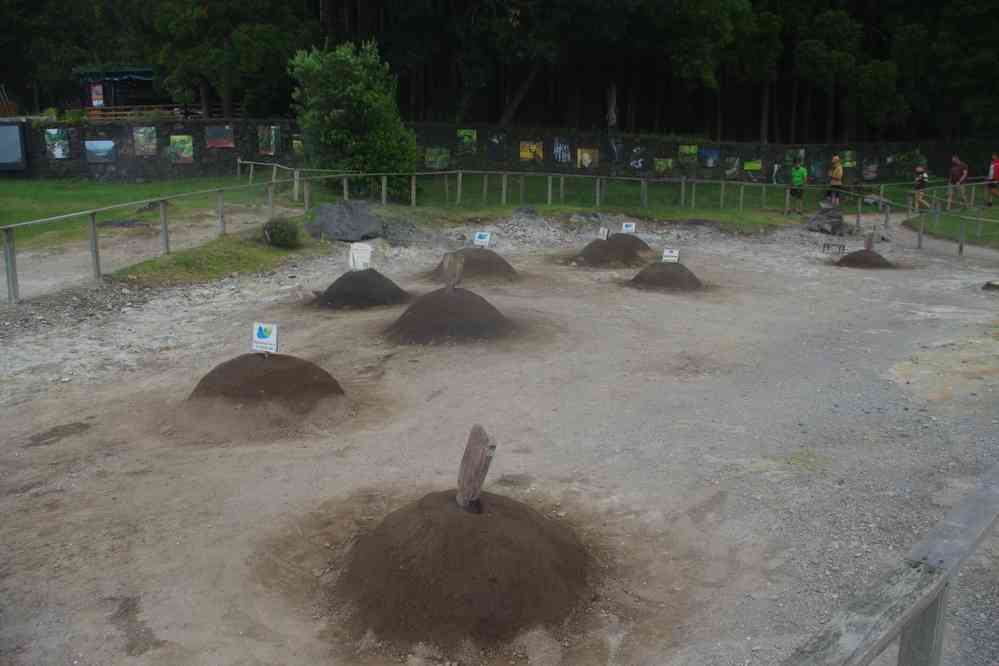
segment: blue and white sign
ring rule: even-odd
[[[252,352],[278,353],[278,327],[274,324],[259,322],[253,323],[252,342]]]
[[[475,233],[473,240],[473,245],[485,248],[489,246],[491,239],[491,233],[489,232],[480,231]]]
[[[608,239],[610,233],[608,228],[601,227],[598,232],[598,238],[604,240]]]
[[[622,233],[636,233],[636,223],[632,222],[627,222],[622,224]]]
[[[662,262],[667,263],[679,263],[679,252],[677,249],[669,248],[665,248],[663,252]]]
[[[361,243],[354,243],[350,245],[349,258],[349,269],[352,271],[361,271],[366,270],[370,267],[373,250],[372,245]]]

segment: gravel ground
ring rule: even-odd
[[[664,664],[775,664],[789,654],[853,594],[873,584],[999,460],[997,296],[979,290],[999,269],[999,256],[979,249],[958,261],[950,244],[931,242],[919,253],[905,230],[877,248],[905,268],[878,272],[835,269],[820,251],[822,238],[792,228],[760,237],[733,237],[708,224],[670,225],[639,221],[639,234],[657,249],[669,244],[711,288],[698,296],[665,296],[622,288],[630,272],[571,269],[551,261],[623,219],[587,216],[543,221],[526,211],[483,227],[526,278],[519,283],[476,290],[521,324],[522,335],[501,343],[423,349],[391,347],[378,334],[401,310],[343,314],[319,313],[302,304],[345,269],[346,246],[333,244],[330,255],[288,264],[272,274],[232,278],[200,287],[125,292],[118,286],[63,294],[1,310],[0,405],[6,444],[0,451],[0,589],[8,602],[0,613],[0,663],[155,664],[385,664],[387,657],[339,645],[315,595],[329,574],[330,551],[321,538],[332,517],[355,511],[373,517],[429,488],[449,487],[469,425],[481,421],[501,442],[489,485],[571,523],[605,556],[609,574],[579,627],[564,638],[539,629],[498,654],[443,655],[425,647],[391,657],[401,663]],[[256,319],[280,322],[283,348],[330,369],[356,401],[356,420],[327,431],[259,445],[207,446],[170,433],[160,422],[211,366],[245,350],[250,323]],[[999,660],[999,541],[994,535],[965,567],[952,597],[945,664],[994,666]],[[412,227],[376,244],[375,266],[409,289],[429,290],[419,275],[481,227],[471,224],[434,232]]]

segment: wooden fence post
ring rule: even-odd
[[[342,197],[344,201],[348,201],[350,197],[349,188],[349,179],[346,177],[342,177]]]
[[[508,181],[508,176],[507,172],[502,174],[501,203],[504,207],[507,203]]]
[[[767,185],[765,181],[762,186],[761,205],[761,209],[766,209],[767,203]]]
[[[272,168],[272,176],[271,180],[272,184],[277,182],[277,177],[278,165],[275,163]]]
[[[720,187],[720,208],[724,209],[725,205],[725,194],[726,182],[722,179]]]
[[[523,205],[525,202],[525,175],[522,174],[520,177],[519,188],[519,193],[520,205]]]
[[[681,208],[685,207],[686,203],[686,176],[681,177],[681,191],[680,204]]]
[[[565,201],[565,176],[560,176],[559,187],[560,204],[564,205]]]
[[[387,204],[388,188],[387,190],[387,176],[383,175],[381,178],[381,203],[383,206]]]
[[[462,199],[463,173],[460,169],[457,174],[456,195],[456,205],[460,207]]]
[[[946,621],[946,609],[950,586],[948,582],[938,595],[920,615],[909,624],[899,637],[898,665],[903,666],[940,666]]]
[[[170,246],[169,233],[167,219],[167,203],[164,199],[159,202],[159,212],[161,231],[161,238],[162,252],[165,255],[170,253]]]
[[[311,204],[311,180],[306,179],[304,183],[304,205],[306,213],[310,210]]]
[[[881,184],[879,190],[879,198],[878,211],[882,211],[884,207],[885,191],[885,184]]]
[[[785,191],[784,214],[785,216],[789,214],[790,208],[790,189],[786,187]]]
[[[598,209],[601,205],[601,179],[599,176],[595,178],[595,205]]]
[[[300,193],[300,169],[295,169],[293,173],[293,201],[297,203],[299,201]]]
[[[640,182],[640,190],[641,208],[648,208],[648,179],[642,178]]]
[[[12,304],[18,302],[19,298],[19,289],[16,264],[15,231],[13,228],[4,228],[4,247],[5,269],[7,285],[8,302]]]
[[[415,174],[411,176],[411,206],[414,207],[417,205],[417,195],[416,176]]]
[[[743,213],[744,209],[745,183],[741,184],[740,183],[739,202],[739,210],[740,214]]]
[[[547,178],[547,205],[551,206],[553,202],[553,177],[549,175]]]
[[[863,196],[858,194],[857,201],[856,226],[857,229],[859,230],[861,226],[862,208],[863,202]]]
[[[697,180],[692,181],[691,188],[691,209],[696,208],[696,192]]]
[[[274,201],[275,187],[273,183],[268,185],[267,192],[267,201],[268,209],[267,220],[269,221],[274,219]]]
[[[969,208],[974,208],[975,204],[976,196],[976,184],[973,183],[971,186],[971,190],[970,203]]]
[[[255,166],[251,161],[250,166],[249,179],[249,183],[251,186],[254,182],[254,170]]]
[[[96,280],[100,281],[101,277],[101,269],[98,239],[97,214],[92,212],[89,217],[89,241],[92,263],[93,275]]]
[[[935,208],[934,213],[934,222],[933,226],[934,230],[939,228],[942,207],[942,203],[938,201]]]
[[[236,174],[237,178],[241,178],[241,170],[242,162],[241,157],[237,157],[236,166]]]
[[[450,183],[448,174],[444,174],[445,198],[445,203],[450,203]]]
[[[483,176],[482,199],[482,204],[485,206],[488,202],[489,178],[489,174],[484,172]]]
[[[226,224],[224,212],[224,190],[220,189],[217,194],[217,219],[220,235],[226,235]]]
[[[963,256],[966,237],[966,220],[962,217],[960,221],[959,233],[958,256]]]
[[[923,249],[923,238],[925,231],[925,216],[920,214],[919,219],[919,226],[917,240],[917,249]]]

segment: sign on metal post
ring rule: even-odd
[[[631,222],[627,222],[622,224],[622,233],[636,233],[636,223]]]
[[[662,262],[667,263],[679,263],[679,250],[671,248],[665,248],[663,252],[662,258]]]
[[[253,326],[251,347],[253,352],[268,353],[278,353],[278,330],[277,325],[268,323],[259,322],[255,322]]]
[[[481,232],[476,232],[473,238],[473,245],[479,247],[487,248],[491,241],[491,233],[489,232],[479,231]]]
[[[373,249],[371,245],[362,243],[354,243],[350,245],[349,256],[349,267],[351,271],[367,270],[370,266]]]

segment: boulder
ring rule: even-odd
[[[809,231],[818,232],[836,236],[842,236],[849,235],[852,231],[852,227],[845,222],[842,212],[839,207],[830,205],[823,202],[818,210],[805,224],[805,229]]]
[[[306,223],[305,227],[311,238],[355,242],[381,237],[383,232],[382,221],[370,210],[369,203],[362,201],[343,201],[335,204],[322,204],[316,209],[313,219]]]

